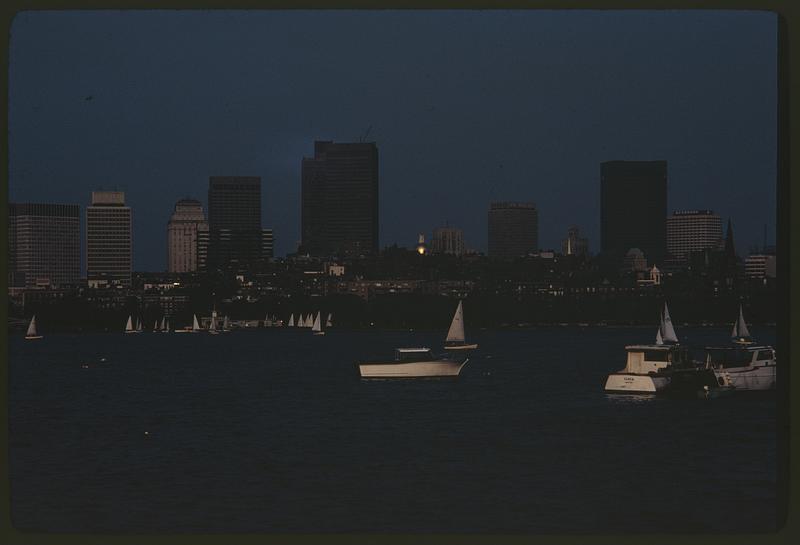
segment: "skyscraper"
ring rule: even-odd
[[[603,254],[614,260],[621,259],[630,248],[640,248],[649,262],[662,263],[666,250],[667,178],[667,161],[610,161],[601,163],[601,247]]]
[[[533,203],[503,202],[491,202],[488,214],[488,252],[490,257],[501,259],[511,259],[534,252],[538,249],[538,211]]]
[[[125,193],[117,191],[96,191],[91,194],[91,204],[86,211],[86,232],[87,278],[90,284],[104,283],[111,285],[116,284],[130,287],[132,263],[132,239],[131,234],[132,220],[131,209],[125,205]]]
[[[56,286],[75,284],[79,281],[81,257],[80,238],[80,209],[78,205],[29,203],[9,203],[9,285],[21,287]]]
[[[228,176],[226,177],[210,177],[209,184],[208,199],[209,217],[208,215],[209,237],[207,263],[209,267],[246,267],[264,258],[262,254],[261,203],[261,177]]]
[[[375,143],[334,143],[330,141],[315,141],[314,158],[302,158],[301,217],[302,251],[315,255],[365,255],[378,253],[378,151]]]
[[[198,270],[198,230],[207,230],[208,226],[201,202],[194,199],[180,199],[175,205],[174,211],[168,223],[168,272],[192,272]]]
[[[691,253],[696,251],[720,249],[723,243],[721,221],[720,217],[709,210],[692,210],[688,211],[675,211],[672,216],[667,218],[666,231],[666,244],[669,255],[680,260],[688,258]]]
[[[447,254],[461,256],[464,252],[463,230],[453,227],[441,227],[434,230],[431,246],[431,252],[437,254]]]

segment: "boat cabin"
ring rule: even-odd
[[[404,361],[428,361],[433,359],[430,348],[399,348],[395,350],[395,361],[401,362]]]
[[[706,347],[706,364],[711,367],[716,368],[727,368],[774,365],[775,356],[773,348],[768,346],[748,346],[746,347],[739,346],[735,347]]]
[[[655,344],[653,345],[630,345],[625,347],[627,352],[627,360],[624,372],[634,374],[640,374],[644,375],[662,372],[664,370],[671,367],[685,367],[691,363],[690,357],[687,349],[678,345],[664,345]]]

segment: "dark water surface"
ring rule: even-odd
[[[653,328],[574,328],[474,333],[480,347],[457,380],[359,381],[353,364],[356,359],[391,357],[394,346],[441,346],[442,333],[330,331],[326,337],[312,337],[308,330],[264,330],[217,335],[140,334],[50,335],[38,342],[10,341],[10,450],[13,521],[19,529],[66,532],[462,532],[520,533],[734,532],[774,530],[776,523],[776,395],[743,394],[712,400],[680,400],[604,394],[605,375],[624,366],[624,344],[653,341]],[[699,344],[727,342],[727,330],[678,328],[682,341]],[[774,344],[774,329],[753,332],[760,342]]]

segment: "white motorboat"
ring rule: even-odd
[[[38,334],[37,327],[36,319],[35,314],[31,320],[28,327],[25,338],[27,340],[36,340],[41,339],[44,337]]]
[[[776,357],[773,346],[756,345],[752,339],[743,316],[743,312],[740,305],[739,317],[733,328],[731,335],[734,346],[726,347],[706,347],[706,367],[714,370],[715,375],[720,385],[730,384],[738,391],[756,391],[771,390],[776,388]]]
[[[607,392],[630,393],[655,393],[665,391],[671,384],[671,367],[676,366],[683,367],[691,363],[687,349],[680,346],[665,302],[660,318],[660,324],[657,332],[655,344],[630,345],[625,347],[627,354],[626,366],[622,370],[608,375],[604,388]]]
[[[456,359],[444,358],[438,358],[433,355],[430,348],[397,348],[395,352],[395,359],[390,361],[362,362],[358,364],[359,371],[361,378],[416,378],[439,377],[457,377],[468,360],[467,356]]]
[[[465,337],[462,300],[459,303],[452,320],[446,339],[444,348],[447,350],[468,350],[475,349],[479,346],[475,343],[471,344],[466,344]]]

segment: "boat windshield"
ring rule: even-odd
[[[398,349],[394,358],[398,361],[427,361],[431,359],[430,349]]]

